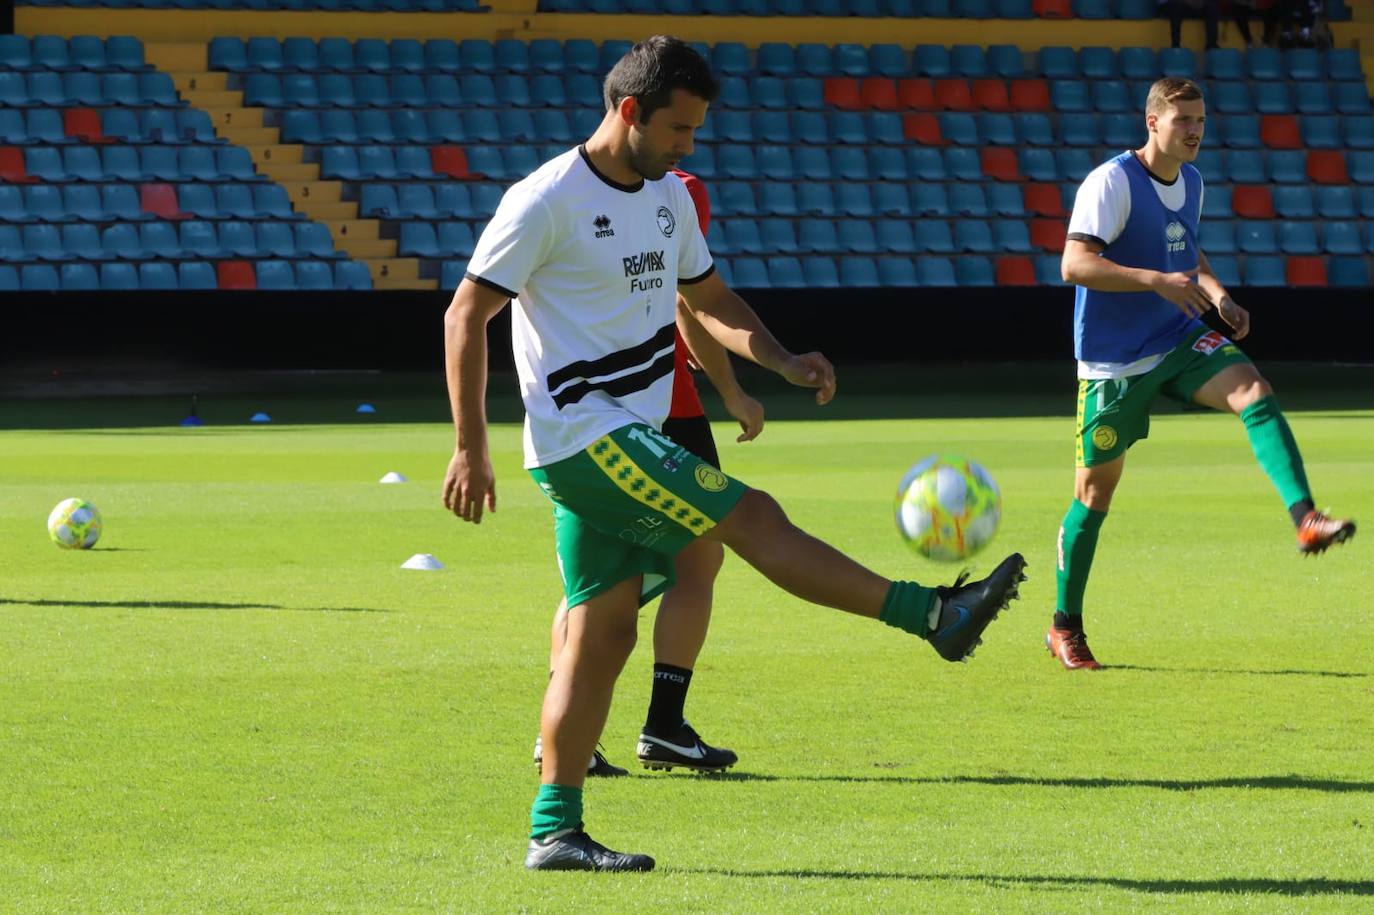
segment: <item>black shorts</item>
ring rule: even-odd
[[[712,433],[710,423],[705,415],[693,417],[670,417],[664,421],[662,432],[668,437],[717,469],[721,469],[719,457]]]

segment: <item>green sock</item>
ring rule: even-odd
[[[1311,494],[1298,446],[1274,396],[1267,396],[1242,410],[1240,416],[1246,428],[1252,449],[1260,465],[1278,491],[1286,508],[1302,501],[1311,501]]]
[[[879,618],[882,622],[923,638],[927,637],[930,631],[928,616],[933,607],[936,595],[935,589],[924,587],[914,582],[893,581],[885,598]]]
[[[1069,616],[1082,616],[1083,600],[1101,526],[1106,517],[1106,512],[1093,511],[1075,498],[1063,521],[1059,532],[1057,578],[1058,610]]]
[[[581,825],[583,806],[582,801],[583,789],[555,784],[541,784],[531,809],[531,839],[541,839],[555,833],[577,829]]]

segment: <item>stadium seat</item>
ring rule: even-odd
[[[995,281],[997,286],[1033,286],[1037,284],[1034,265],[1029,257],[1011,255],[999,257],[995,265]]]
[[[948,148],[942,151],[945,170],[949,177],[959,182],[981,182],[983,178],[980,155],[974,148]]]
[[[289,291],[297,289],[294,271],[290,261],[281,259],[268,259],[257,261],[255,267],[257,288],[263,290]]]
[[[1217,184],[1206,186],[1202,211],[1203,218],[1207,220],[1224,220],[1233,218],[1235,214],[1232,207],[1232,188],[1228,185]]]
[[[737,257],[731,259],[731,270],[737,287],[743,289],[759,289],[768,288],[770,284],[767,269],[763,261],[756,257]]]
[[[1237,215],[1243,218],[1252,219],[1270,219],[1274,217],[1275,213],[1270,189],[1266,186],[1253,186],[1237,185],[1233,190],[1232,205]]]
[[[47,264],[23,264],[20,268],[20,288],[25,291],[58,291],[60,287],[59,273],[54,266]]]
[[[766,261],[769,283],[770,287],[789,288],[798,288],[809,285],[803,274],[802,263],[796,256],[771,256]]]
[[[1228,116],[1218,116],[1216,120],[1221,128],[1225,145],[1229,148],[1238,148],[1253,149],[1261,146],[1260,131],[1260,119],[1254,115],[1230,115]]]
[[[903,257],[901,258],[884,258],[877,261],[877,268],[879,281],[882,286],[893,287],[913,287],[918,285],[915,265],[911,259]]]
[[[953,238],[956,250],[977,253],[991,253],[995,248],[991,227],[988,222],[982,219],[960,219],[955,222]]]
[[[1009,104],[1013,110],[1020,112],[1048,112],[1051,107],[1049,83],[1044,80],[1032,79],[1017,79],[1010,82]]]
[[[973,115],[967,113],[949,112],[938,115],[941,136],[945,141],[956,145],[972,147],[978,145],[980,141],[976,120]]]
[[[954,263],[957,284],[961,286],[992,286],[996,283],[993,265],[989,258],[982,256],[965,256],[955,259]]]
[[[1134,46],[1121,48],[1117,55],[1122,77],[1129,80],[1144,81],[1153,81],[1161,75],[1158,54],[1153,48]]]
[[[1239,263],[1236,257],[1229,255],[1219,255],[1214,257],[1209,256],[1209,261],[1217,278],[1224,286],[1233,287],[1241,286],[1241,277]]]
[[[847,182],[839,184],[837,188],[836,206],[840,213],[847,216],[870,218],[876,214],[870,188],[867,184]],[[765,241],[769,237],[765,231]]]
[[[220,248],[224,255],[235,257],[259,257],[266,256],[270,253],[259,248],[252,223],[239,220],[230,220],[219,223],[217,227],[217,234]]]
[[[1082,75],[1079,71],[1077,57],[1073,48],[1066,46],[1047,46],[1040,49],[1037,60],[1040,74],[1047,79],[1058,80],[1070,80],[1077,79]]]
[[[1314,183],[1326,185],[1347,185],[1353,177],[1356,182],[1364,183],[1361,179],[1348,172],[1346,158],[1341,152],[1334,150],[1312,150],[1307,153],[1307,175]],[[1356,155],[1364,155],[1359,153],[1351,153],[1352,161]]]
[[[1291,115],[1266,115],[1261,118],[1260,135],[1262,144],[1271,149],[1299,149],[1304,143],[1300,135],[1298,119]],[[1311,118],[1303,118],[1304,127]]]
[[[991,74],[1007,79],[1012,79],[1024,76],[1027,72],[1024,63],[1023,54],[1019,46],[1011,44],[1000,44],[987,47],[987,66]]]
[[[923,181],[938,182],[946,180],[948,176],[945,167],[943,156],[938,148],[909,147],[906,152],[908,171],[912,178]]]
[[[918,183],[911,186],[911,209],[914,215],[948,217],[952,212],[949,200],[947,185],[934,183]]]
[[[982,150],[980,156],[982,173],[986,176],[997,181],[1018,181],[1022,179],[1018,166],[1016,153],[1012,149],[988,147]]]
[[[758,203],[754,204],[751,185],[738,183],[730,196],[729,202],[737,215],[752,215],[756,213],[773,216],[795,216],[803,212],[819,215],[834,215],[835,210],[832,198],[828,208],[815,204],[813,199],[811,208],[798,204],[796,185],[790,182],[768,182],[761,185]],[[823,191],[828,199],[831,189],[828,185],[802,185],[804,199],[809,189],[814,193]]]
[[[994,240],[997,250],[1020,253],[1028,253],[1034,250],[1030,237],[1028,225],[1020,219],[993,220],[992,227]]]
[[[1258,150],[1232,150],[1226,157],[1227,178],[1237,183],[1248,184],[1260,184],[1269,180],[1266,170],[1264,157]]]
[[[948,257],[924,257],[918,259],[916,263],[917,278],[919,285],[931,287],[952,287],[958,284],[953,264]]]
[[[1023,148],[1018,151],[1018,159],[1019,169],[1024,179],[1032,181],[1057,181],[1062,177],[1057,166],[1054,153],[1047,149]]]
[[[253,290],[257,288],[256,276],[252,262],[243,260],[223,260],[216,263],[216,269],[219,288],[223,290]]]
[[[1329,262],[1328,277],[1330,286],[1347,288],[1360,287],[1368,287],[1370,283],[1370,277],[1368,267],[1364,257],[1332,257]]]
[[[183,290],[208,290],[218,288],[216,273],[213,265],[206,262],[189,261],[177,265],[177,273],[176,288]]]
[[[371,290],[373,286],[371,274],[366,264],[358,261],[345,259],[334,264],[334,288],[339,289],[364,291]],[[449,288],[456,288],[456,282]]]
[[[1374,152],[1367,152],[1357,151],[1348,153],[1347,164],[1351,180],[1359,184],[1374,184]],[[1374,209],[1362,208],[1362,211],[1367,218],[1374,215]]]
[[[1049,86],[1052,107],[1058,112],[1084,112],[1092,110],[1091,91],[1089,84],[1079,79],[1064,79],[1052,81]]]
[[[1314,223],[1308,220],[1281,221],[1279,232],[1279,244],[1282,251],[1287,254],[1308,255],[1315,255],[1321,252]]]
[[[920,44],[915,47],[914,52],[912,69],[917,75],[935,78],[944,78],[953,75],[953,69],[949,50],[942,45]]]
[[[977,115],[975,124],[977,134],[981,143],[990,146],[1001,146],[1008,147],[1018,145],[1018,140],[1015,129],[1015,122],[1011,115],[990,113]]]
[[[1060,115],[1060,138],[1063,143],[1070,146],[1098,146],[1101,142],[1101,134],[1099,118],[1096,114],[1078,113]]]
[[[1244,279],[1245,285],[1254,286],[1272,287],[1283,286],[1287,284],[1286,268],[1284,259],[1280,257],[1248,257],[1245,262]]]
[[[927,221],[916,221],[914,231],[917,249],[922,252],[944,254],[952,253],[956,250],[950,225],[944,221]]]
[[[1248,254],[1276,254],[1279,250],[1278,235],[1275,222],[1268,220],[1242,219],[1235,224],[1236,247],[1240,252]]]
[[[1043,250],[1059,253],[1063,251],[1066,233],[1066,227],[1063,221],[1055,219],[1032,219],[1030,223],[1030,238],[1033,246]]]
[[[1337,186],[1333,187],[1316,187],[1315,192],[1316,209],[1319,216],[1328,219],[1354,219],[1359,215],[1356,204],[1355,196],[1352,188],[1348,186]]]

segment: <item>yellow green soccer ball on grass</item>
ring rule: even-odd
[[[948,455],[931,455],[913,465],[903,477],[897,491],[895,510],[897,526],[903,538],[919,554],[935,561],[957,562],[967,559],[991,542],[999,524],[1001,512],[1000,490],[988,472],[975,462],[961,457]]]
[[[53,542],[65,549],[88,549],[95,545],[101,535],[101,517],[97,507],[79,498],[69,498],[58,504],[48,517],[48,531]]]

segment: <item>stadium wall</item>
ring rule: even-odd
[[[193,366],[220,368],[439,370],[442,364],[442,320],[448,293],[394,291],[318,293],[145,292],[129,294],[7,294],[0,297],[0,308],[8,316],[0,344],[0,373],[44,371],[50,366],[71,364],[74,354],[85,367],[138,366],[152,371]],[[805,289],[743,291],[746,297],[782,341],[795,350],[820,349],[838,363],[1058,362],[1071,359],[1072,291],[1061,287],[836,290],[827,294]],[[1374,362],[1374,313],[1366,290],[1296,291],[1285,288],[1251,288],[1235,293],[1253,315],[1253,330],[1243,347],[1258,361]],[[495,369],[511,368],[508,308],[491,325],[490,359]]]

